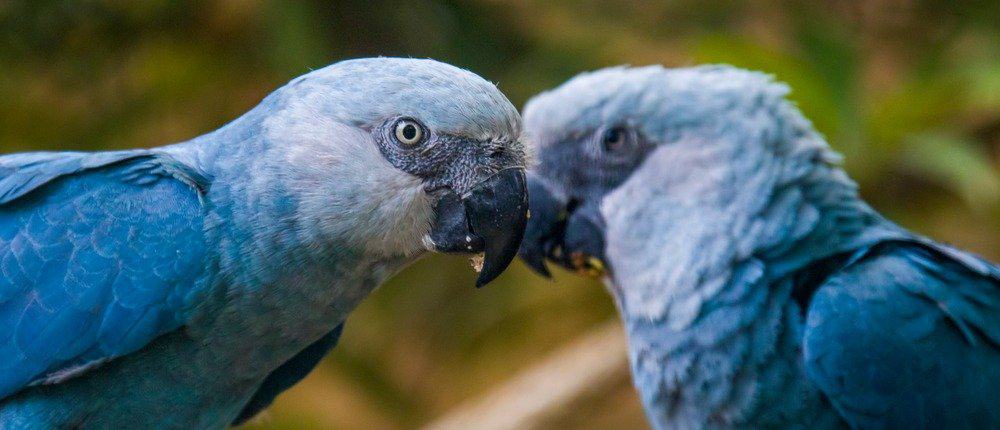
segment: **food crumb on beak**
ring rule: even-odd
[[[485,258],[485,253],[480,253],[470,258],[470,262],[472,267],[475,272],[479,273],[483,270]]]
[[[571,262],[579,274],[592,278],[597,279],[603,278],[607,272],[605,267],[602,261],[595,257],[586,255],[579,252],[574,252],[571,256]]]

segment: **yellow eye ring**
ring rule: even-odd
[[[404,119],[397,122],[395,126],[394,133],[396,140],[401,144],[405,146],[413,146],[421,142],[424,136],[424,131],[422,126],[414,120]]]

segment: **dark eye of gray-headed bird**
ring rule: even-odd
[[[539,166],[528,177],[529,198],[532,215],[520,251],[525,262],[543,276],[551,276],[545,264],[546,259],[567,269],[595,278],[604,277],[609,269],[604,252],[604,221],[600,212],[600,203],[606,193],[623,183],[653,146],[628,118],[614,118],[606,124],[581,125],[581,130],[568,130],[555,139],[544,133],[533,137],[537,139]]]
[[[415,117],[388,118],[375,134],[375,139],[384,157],[393,165],[403,171],[422,178],[425,190],[434,200],[434,221],[430,232],[423,237],[424,245],[431,250],[449,253],[484,253],[484,259],[476,285],[482,286],[492,281],[503,272],[516,256],[526,225],[528,208],[523,149],[518,141],[480,140],[472,138],[435,132]]]
[[[303,378],[337,342],[346,317],[376,286],[428,251],[486,254],[477,286],[491,282],[512,262],[523,235],[528,211],[520,116],[495,85],[468,71],[431,60],[378,58],[344,61],[304,75],[275,91],[249,112],[220,129],[184,143],[145,150],[96,153],[35,153],[0,156],[0,428],[219,428],[242,423],[268,406],[276,396]]]
[[[725,66],[672,69],[614,67],[581,75],[528,101],[524,112],[525,126],[539,163],[527,176],[532,214],[520,252],[528,265],[547,275],[546,260],[586,275],[603,277],[621,313],[628,335],[634,382],[654,428],[1000,428],[1000,408],[992,392],[1000,383],[1000,266],[910,232],[885,219],[859,197],[857,188],[837,163],[839,158],[786,96],[788,88],[765,75]]]

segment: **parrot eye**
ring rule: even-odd
[[[601,135],[600,140],[601,146],[605,152],[615,152],[625,147],[630,139],[630,131],[624,127],[617,126],[605,130]]]
[[[411,119],[401,119],[396,124],[394,128],[394,135],[397,141],[404,146],[410,147],[419,143],[423,140],[424,134],[424,129],[419,123]]]

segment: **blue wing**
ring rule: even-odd
[[[804,355],[807,374],[827,396],[846,421],[854,428],[995,428],[1000,426],[1000,403],[993,392],[1000,386],[1000,269],[980,259],[948,247],[920,241],[895,241],[876,245],[828,279],[815,295],[809,309],[804,337]]]
[[[338,342],[343,329],[343,323],[332,331],[299,353],[290,360],[269,374],[260,387],[235,420],[232,422],[232,426],[241,425],[271,405],[277,396],[306,377],[315,367]]]
[[[182,326],[184,303],[202,284],[205,250],[200,192],[192,184],[203,183],[204,179],[165,156],[143,151],[92,154],[66,153],[19,154],[0,158],[0,358],[0,399],[35,383],[55,383],[112,359],[140,349],[154,338]]]

